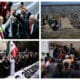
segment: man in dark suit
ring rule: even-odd
[[[69,54],[73,54],[75,57],[76,58],[80,57],[79,56],[78,52],[77,52],[72,43],[71,42],[69,50]]]
[[[4,60],[3,60],[2,64],[4,68],[4,74],[5,76],[3,77],[6,77],[10,75],[10,61],[6,58],[8,57],[3,57]]]
[[[51,59],[51,57],[48,52],[45,58],[45,64],[47,62],[50,57]]]
[[[3,63],[1,54],[0,56],[0,78],[4,78],[5,77],[4,73],[5,71],[2,63]]]
[[[27,8],[26,9],[26,5],[25,7],[23,2],[22,1],[20,7],[21,11],[21,15],[22,14],[24,19],[27,20],[28,20],[30,15],[31,15],[31,11],[30,13]]]
[[[53,51],[53,59],[57,59],[58,57],[59,52],[60,52],[57,46],[55,44],[55,47]]]
[[[18,15],[17,15],[13,18],[15,18],[13,23],[12,24],[12,30],[13,38],[15,39],[16,38],[20,38],[21,35],[20,35],[22,31],[21,32],[22,28],[22,25],[20,21],[18,19]]]
[[[30,15],[29,20],[27,23],[27,25],[26,30],[29,37],[29,38],[34,39],[35,39],[39,38],[39,25],[38,25],[36,20],[35,19],[34,15]]]

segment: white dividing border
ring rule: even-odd
[[[29,1],[33,2],[37,2],[35,1],[39,2],[39,39],[10,39],[0,40],[1,41],[39,41],[39,69],[40,67],[39,72],[40,75],[39,76],[41,77],[41,41],[80,41],[80,39],[41,39],[41,2],[74,2],[72,1],[76,2],[80,2],[80,0],[64,0],[66,1],[62,0],[23,0],[25,1],[21,0],[12,0],[14,1],[10,0],[0,0],[0,2],[4,1],[5,3],[5,1],[9,2],[7,1],[12,2],[22,2],[20,1],[25,2],[31,2]],[[41,78],[38,79],[29,79],[32,80],[41,80]],[[53,78],[51,79],[45,79],[48,80],[53,80]],[[61,80],[68,80],[66,79],[58,79]],[[73,80],[73,79],[69,78],[71,80]],[[1,79],[1,80],[5,80],[5,79]],[[8,79],[6,79],[6,80],[10,80]],[[22,79],[25,80],[27,79]],[[15,80],[14,78],[13,80]],[[44,80],[43,78],[42,80]],[[57,78],[56,80],[58,80]],[[75,78],[74,80],[75,80],[76,80]],[[18,78],[18,80],[19,80],[19,79]],[[21,80],[21,79],[20,78],[20,80]]]
[[[45,41],[46,42],[54,41],[52,42],[57,41],[55,42],[59,41],[63,42],[64,41],[71,41],[76,42],[80,42],[80,39],[41,39],[41,42]],[[41,2],[80,2],[80,0],[41,0]],[[67,78],[57,78],[55,79],[58,80],[67,80]],[[46,78],[46,80],[52,80],[56,78],[49,78],[50,79]],[[73,80],[73,78],[68,78],[69,80]],[[74,80],[80,79],[80,78],[75,78]],[[44,80],[43,78],[42,80]],[[40,43],[40,45],[41,45],[41,44]],[[41,58],[41,55],[40,56]]]

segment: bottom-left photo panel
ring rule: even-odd
[[[4,78],[8,79],[11,78],[18,79],[27,78],[25,79],[30,78],[39,78],[39,42],[37,41],[0,41],[0,78]]]

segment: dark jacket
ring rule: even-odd
[[[35,21],[33,31],[31,35],[30,33],[29,26],[29,22],[27,22],[26,27],[26,34],[28,34],[28,37],[31,39],[38,39],[39,37],[39,26]]]

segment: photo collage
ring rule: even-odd
[[[68,1],[61,1],[63,2],[57,1],[0,1],[0,79],[67,79],[65,78],[73,79],[77,78],[78,80],[80,77],[80,14],[80,2]]]

